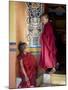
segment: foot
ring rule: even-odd
[[[51,74],[52,74],[56,72],[56,69],[55,68],[51,68],[53,69],[48,73]]]
[[[31,85],[30,88],[33,88],[35,86]]]

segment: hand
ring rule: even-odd
[[[25,80],[26,82],[30,80],[29,79],[26,75],[25,77]]]

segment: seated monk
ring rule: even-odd
[[[18,87],[20,88],[24,88],[35,87],[36,86],[36,82],[37,70],[36,58],[30,53],[26,51],[27,45],[25,42],[20,42],[18,46],[19,54],[17,57],[18,62],[19,61],[20,68],[19,72],[20,70],[20,76],[22,79],[22,80]]]

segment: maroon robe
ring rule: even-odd
[[[44,26],[43,31],[40,37],[41,50],[40,61],[40,66],[46,70],[46,69],[56,67],[56,52],[57,50],[55,44],[55,36],[54,36],[52,24],[49,22],[45,25]]]
[[[27,54],[19,54],[17,58],[20,62],[21,59],[24,65],[24,67],[30,82],[30,84],[36,86],[36,80],[37,70],[37,66],[35,57],[30,53],[25,53]],[[23,88],[28,87],[30,86],[27,85],[27,81],[26,83],[24,75],[22,72],[20,67],[20,77],[22,78],[22,82],[20,83],[20,87],[25,87]]]

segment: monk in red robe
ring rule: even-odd
[[[23,88],[34,87],[36,86],[36,80],[37,70],[37,66],[35,57],[30,53],[26,52],[26,48],[27,44],[23,42],[19,43],[18,47],[19,51],[19,55],[17,57],[18,61],[19,59],[20,69],[20,77],[22,78],[22,82],[20,83],[19,88]]]
[[[53,73],[57,70],[55,69],[56,67],[56,51],[57,51],[55,43],[55,37],[53,32],[53,28],[52,25],[49,20],[48,14],[44,13],[45,14],[42,14],[40,18],[41,18],[41,21],[43,26],[43,30],[40,37],[41,50],[40,61],[40,65],[45,71],[50,70],[49,73]]]

